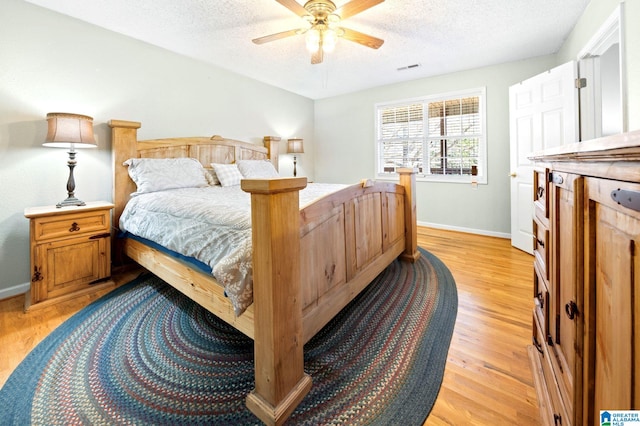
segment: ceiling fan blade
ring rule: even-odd
[[[353,0],[345,4],[337,9],[333,14],[339,15],[342,20],[346,19],[378,4],[384,2],[384,0]]]
[[[323,49],[320,45],[316,52],[313,53],[311,59],[311,64],[318,64],[322,62],[323,60]]]
[[[298,1],[292,0],[275,0],[279,3],[297,15],[301,16],[301,17],[309,14],[306,9],[297,2]]]
[[[378,49],[384,42],[384,40],[350,29],[342,27],[341,30],[343,31],[342,38],[355,42],[374,49]]]
[[[257,38],[252,40],[255,44],[262,44],[273,41],[292,36],[299,34],[300,29],[293,29],[291,30],[285,31],[265,36]]]

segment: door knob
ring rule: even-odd
[[[510,177],[515,177],[517,176],[516,172],[511,172],[510,175]]]

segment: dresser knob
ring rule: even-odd
[[[571,301],[565,305],[565,312],[567,316],[570,320],[573,320],[578,312],[577,304],[575,302]]]

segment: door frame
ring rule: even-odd
[[[579,115],[580,123],[580,141],[601,137],[602,133],[601,118],[602,111],[601,104],[602,100],[600,86],[600,70],[598,58],[604,54],[612,45],[618,44],[619,70],[621,114],[621,132],[628,132],[627,88],[626,74],[626,48],[624,34],[624,3],[620,3],[591,38],[579,52],[577,58],[579,65],[579,78],[587,78],[587,86],[580,89],[580,111]]]

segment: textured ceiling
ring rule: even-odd
[[[341,38],[332,54],[326,54],[323,64],[311,65],[310,54],[305,50],[304,36],[295,36],[260,45],[251,42],[253,38],[300,27],[300,18],[274,0],[25,0],[32,3],[189,57],[195,58],[313,99],[338,95],[372,87],[554,53],[559,49],[589,2],[584,0],[388,0],[344,21],[340,25],[386,40],[377,51]],[[415,64],[420,66],[401,71],[397,69]],[[349,1],[334,0],[338,8]]]

